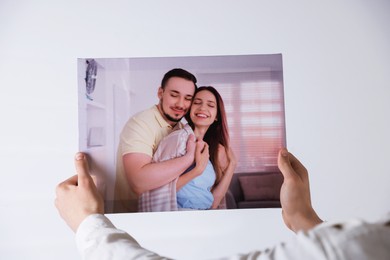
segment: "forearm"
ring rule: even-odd
[[[289,219],[293,219],[288,227],[289,228],[294,232],[296,233],[300,231],[304,231],[305,232],[313,228],[317,225],[322,223],[324,221],[319,218],[319,217],[313,208],[310,208],[310,210],[306,212],[299,212],[294,216],[289,216]]]
[[[235,168],[235,164],[231,162],[225,171],[223,176],[218,185],[213,188],[212,192],[214,199],[214,201],[211,208],[215,209],[216,208],[217,208],[224,197],[230,185],[232,177],[234,173]]]
[[[81,254],[83,259],[99,260],[100,259],[113,259],[117,260],[124,259],[168,259],[163,257],[162,257],[155,253],[141,247],[135,239],[125,232],[117,229],[104,215],[95,214],[97,215],[91,215],[82,222],[76,234],[76,241],[78,249]]]
[[[193,179],[197,177],[202,174],[203,171],[200,169],[196,167],[194,168],[188,172],[184,174],[179,177],[177,182],[176,185],[176,191],[178,191],[189,182]]]
[[[126,174],[130,186],[136,194],[141,194],[145,192],[162,186],[172,181],[176,178],[190,166],[193,161],[190,157],[186,156],[176,158],[162,162],[152,163],[148,163],[143,166],[137,170],[132,169],[132,164],[128,163],[124,160]]]

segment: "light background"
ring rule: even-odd
[[[1,172],[0,193],[0,258],[5,259],[78,259],[72,232],[64,224],[53,205],[55,185],[74,173],[73,156],[78,146],[77,103],[77,57],[148,57],[198,55],[223,55],[283,53],[283,61],[287,138],[288,148],[301,159],[310,171],[313,204],[324,219],[335,220],[358,216],[373,220],[389,211],[390,191],[389,149],[390,145],[390,2],[386,0],[304,1],[149,1],[24,1],[2,0],[0,4],[0,147]],[[292,233],[283,227],[279,209],[268,210],[261,209],[201,214],[190,212],[182,214],[169,213],[119,215],[109,216],[117,226],[130,232],[144,245],[165,255],[182,259],[201,259],[261,248],[291,239]]]

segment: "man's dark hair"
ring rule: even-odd
[[[195,76],[191,73],[183,69],[179,68],[175,68],[167,72],[164,76],[161,83],[161,88],[164,89],[169,79],[173,77],[177,77],[185,79],[193,82],[195,87],[195,92],[197,88],[196,82],[197,84],[197,80]]]

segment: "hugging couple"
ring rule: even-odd
[[[114,206],[114,212],[143,212],[160,211],[199,210],[225,208],[225,195],[229,187],[236,165],[236,158],[231,149],[225,110],[222,98],[216,89],[210,86],[196,87],[197,80],[194,75],[184,69],[176,68],[165,73],[158,91],[159,103],[131,117],[125,125],[121,133],[118,149]],[[183,124],[183,116],[186,122]]]

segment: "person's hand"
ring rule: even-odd
[[[196,142],[195,161],[195,167],[200,176],[203,173],[208,163],[209,159],[209,145],[205,142],[203,140],[199,140]]]
[[[191,180],[201,175],[206,167],[209,159],[209,147],[207,143],[202,140],[198,140],[195,145],[195,167],[194,167],[187,171],[178,178],[176,185],[176,190],[178,191]]]
[[[86,155],[82,153],[77,153],[75,157],[75,163],[77,175],[70,178],[59,184],[56,189],[56,195],[55,204],[61,216],[72,230],[76,232],[79,225],[86,217],[92,214],[104,214],[104,202],[102,197],[98,191],[91,175],[90,177]]]
[[[278,166],[284,177],[284,180],[281,188],[280,197],[282,208],[282,213],[283,219],[288,228],[295,232],[297,232],[301,230],[306,231],[318,224],[322,222],[314,210],[311,203],[308,173],[306,169],[296,157],[283,148],[279,151],[278,158]]]
[[[189,157],[192,164],[195,158],[196,146],[196,142],[195,137],[192,133],[191,135],[189,135],[186,145],[186,152],[185,156]]]

